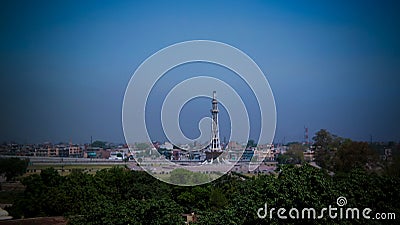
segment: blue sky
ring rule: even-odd
[[[95,139],[117,142],[124,142],[121,120],[122,103],[125,89],[135,69],[148,57],[162,48],[178,42],[197,39],[206,39],[224,42],[240,49],[251,57],[265,73],[275,97],[277,112],[277,127],[275,141],[302,141],[304,126],[309,127],[310,135],[323,127],[338,135],[358,140],[369,140],[371,134],[374,140],[391,140],[400,141],[399,105],[400,89],[400,32],[399,3],[395,1],[255,1],[25,1],[1,2],[0,13],[0,97],[2,102],[0,121],[0,140],[24,142],[62,141],[89,142],[91,135]],[[196,120],[204,114],[204,107],[209,103],[200,99],[198,104],[189,105],[183,112],[192,110],[199,113],[193,116],[194,122],[186,115],[182,115],[183,130],[190,136],[196,136],[196,130],[191,130],[188,124],[197,124]],[[202,68],[206,71],[214,71],[206,65]],[[222,136],[229,135],[221,129]],[[161,137],[156,131],[155,138]]]

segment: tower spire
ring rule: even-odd
[[[219,110],[218,109],[218,102],[216,98],[216,91],[213,91],[212,107],[211,111],[212,117],[212,139],[210,148],[211,152],[221,151],[219,136],[218,114]]]

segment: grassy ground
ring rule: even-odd
[[[32,165],[28,166],[27,170],[28,172],[24,175],[26,176],[32,174],[36,174],[40,173],[40,171],[47,168],[51,168],[51,167],[59,171],[61,175],[68,175],[72,170],[77,169],[82,170],[91,174],[95,173],[99,170],[115,167],[123,167],[126,165],[115,165],[109,164],[111,165],[97,164],[79,164],[77,165],[63,165],[65,166],[59,165]]]

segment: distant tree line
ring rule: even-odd
[[[281,164],[301,164],[305,163],[304,154],[305,149],[306,151],[307,146],[304,145],[299,143],[292,143],[287,147],[289,147],[288,151],[283,154],[279,154],[277,158],[278,163]]]
[[[373,143],[353,141],[351,139],[339,137],[330,133],[330,132],[324,129],[320,129],[313,138],[314,143],[313,148],[315,151],[315,160],[318,165],[327,170],[338,173],[347,173],[356,168],[361,168],[367,171],[373,171],[382,174],[386,174],[399,176],[400,171],[399,150],[400,145],[396,146],[392,143],[391,149],[392,151],[392,157],[389,161],[380,159],[379,151]]]
[[[105,149],[107,146],[107,142],[97,140],[92,143],[91,144],[92,147],[96,147]]]
[[[386,144],[381,144],[359,141],[354,141],[350,139],[337,136],[324,129],[319,130],[313,138],[314,143],[310,146],[302,143],[292,142],[287,145],[288,149],[286,152],[277,156],[277,161],[281,164],[303,164],[309,162],[309,159],[305,159],[304,154],[305,151],[309,150],[315,154],[315,163],[323,169],[329,172],[338,173],[347,173],[356,168],[360,168],[370,172],[375,172],[379,174],[400,175],[400,143],[390,142]],[[391,149],[390,157],[385,155],[384,149]]]

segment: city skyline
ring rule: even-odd
[[[277,125],[274,142],[303,141],[304,127],[308,127],[310,139],[319,129],[326,129],[336,135],[357,140],[372,141],[400,141],[399,108],[396,103],[400,96],[400,91],[397,86],[400,81],[400,59],[398,3],[359,2],[355,1],[326,3],[310,2],[302,4],[295,2],[252,3],[236,2],[185,2],[163,3],[122,1],[118,2],[60,2],[46,1],[24,2],[5,2],[1,10],[0,63],[1,100],[3,104],[0,120],[0,141],[15,141],[21,143],[61,142],[89,143],[92,135],[95,140],[103,140],[116,143],[124,143],[121,118],[122,103],[126,86],[134,71],[144,60],[157,51],[172,44],[187,40],[206,39],[224,42],[240,49],[254,59],[268,79],[276,101]],[[250,140],[258,133],[257,121],[261,117],[252,111],[256,106],[254,96],[230,71],[215,65],[193,63],[175,68],[167,73],[156,85],[156,91],[151,93],[151,111],[158,107],[162,98],[174,84],[195,75],[207,75],[222,79],[236,88],[241,97],[246,99],[254,125],[250,133]],[[200,98],[186,104],[180,119],[183,132],[190,137],[196,137],[198,133],[197,127],[199,120],[205,116],[210,117],[210,101],[206,98]],[[225,108],[220,106],[220,134],[221,141],[229,134],[229,122]],[[164,137],[158,132],[159,122],[149,122],[153,128],[155,140]]]

